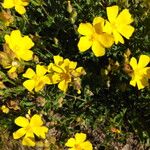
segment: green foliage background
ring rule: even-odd
[[[55,135],[59,146],[63,146],[67,139],[77,132],[82,132],[87,133],[89,139],[96,149],[106,149],[113,148],[112,141],[125,144],[130,134],[136,136],[139,141],[146,145],[149,145],[150,127],[149,129],[150,119],[150,89],[149,87],[139,91],[135,88],[129,85],[130,78],[124,71],[124,54],[128,48],[131,52],[131,56],[138,58],[140,54],[150,54],[150,4],[148,0],[72,0],[70,7],[67,0],[31,0],[30,4],[27,8],[27,13],[23,16],[18,15],[12,8],[11,13],[15,17],[15,21],[11,25],[0,30],[0,41],[1,49],[4,42],[4,35],[15,29],[19,29],[24,35],[29,35],[35,43],[33,50],[35,54],[40,58],[38,63],[46,65],[53,61],[53,56],[58,54],[73,61],[77,61],[79,66],[83,66],[85,69],[87,74],[82,79],[82,92],[79,96],[71,87],[66,94],[63,93],[58,90],[57,86],[51,85],[46,87],[42,92],[33,94],[29,93],[23,88],[22,83],[24,80],[21,73],[18,79],[14,80],[9,79],[6,73],[6,70],[0,67],[0,73],[7,88],[0,91],[0,104],[4,104],[11,99],[19,100],[20,111],[11,110],[9,114],[0,114],[0,131],[7,129],[11,133],[18,128],[14,125],[14,119],[20,115],[24,116],[30,108],[32,113],[42,113],[50,129],[55,128],[59,135]],[[130,40],[125,40],[125,44],[113,45],[107,52],[105,56],[96,58],[91,51],[80,53],[77,47],[79,36],[77,29],[81,22],[92,22],[94,17],[99,16],[106,18],[106,7],[111,6],[117,4],[121,8],[119,9],[128,8],[134,19],[133,26],[135,27],[135,31]],[[112,133],[110,130],[111,126],[121,130],[121,134]],[[26,64],[26,68],[30,67],[34,69],[36,62],[33,61]],[[111,68],[107,76],[102,72],[111,64]],[[45,101],[45,105],[43,105],[37,101],[39,97]],[[116,60],[119,64],[119,67],[115,67]],[[110,58],[114,63],[110,64]],[[69,12],[70,8],[73,11]]]

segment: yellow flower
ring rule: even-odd
[[[48,71],[50,72],[49,76],[50,80],[50,84],[57,84],[58,82],[58,88],[63,91],[66,92],[68,88],[68,85],[72,83],[74,81],[72,80],[78,79],[81,75],[85,74],[85,72],[83,68],[81,67],[76,68],[77,64],[77,62],[70,61],[69,59],[62,59],[64,58],[58,55],[56,56],[54,56],[54,63],[50,63],[48,67]],[[80,89],[75,88],[78,90]]]
[[[26,12],[25,5],[26,7],[29,3],[29,0],[4,0],[3,4],[1,5],[5,8],[9,8],[7,9],[15,7],[15,9],[18,13],[22,15],[23,14]]]
[[[107,12],[108,20],[110,21],[106,21],[106,22],[105,26],[104,31],[110,34],[111,33],[113,34],[114,38],[116,44],[118,44],[118,42],[122,42],[120,43],[124,44],[124,40],[122,36],[123,36],[127,39],[129,39],[133,33],[135,28],[130,25],[133,21],[132,17],[131,19],[131,14],[130,14],[128,9],[125,9],[118,14],[119,10],[118,6],[114,5],[116,6],[107,7]]]
[[[34,88],[36,93],[37,92],[43,89],[46,83],[47,84],[50,82],[49,79],[46,74],[47,70],[45,66],[37,65],[36,68],[36,73],[30,68],[26,69],[28,70],[23,74],[23,77],[28,78],[30,79],[28,80],[26,80],[23,84],[24,87],[30,91],[32,91]]]
[[[15,124],[21,127],[23,127],[19,129],[13,133],[13,137],[14,139],[18,139],[24,136],[23,141],[22,139],[22,144],[24,145],[31,146],[35,146],[35,143],[34,134],[40,138],[45,139],[46,137],[46,135],[44,135],[48,132],[48,128],[44,126],[42,126],[43,124],[43,122],[40,115],[35,114],[35,115],[30,118],[32,119],[28,119],[24,117],[20,116],[15,119]]]
[[[78,49],[79,47],[80,52],[83,52],[87,50],[91,47],[92,47],[92,50],[96,57],[105,55],[105,48],[107,48],[111,47],[114,42],[114,40],[112,36],[107,33],[106,34],[103,30],[104,28],[104,24],[105,20],[103,18],[99,17],[95,17],[93,21],[93,25],[89,23],[82,23],[79,25],[78,32],[82,35],[83,35],[80,39],[78,45]]]
[[[130,82],[130,86],[131,85],[135,87],[137,83],[137,85],[139,90],[144,88],[144,87],[148,85],[148,80],[150,77],[150,67],[145,67],[149,64],[150,60],[150,57],[146,55],[140,55],[139,61],[138,64],[136,58],[132,57],[130,61],[130,64],[133,70],[132,75],[131,73],[132,78]]]
[[[82,133],[76,133],[75,136],[75,138],[71,138],[66,142],[65,146],[69,147],[69,150],[93,150],[92,144],[87,140],[86,142],[86,134]]]
[[[22,37],[21,34],[22,33],[18,30],[13,30],[15,31],[12,31],[10,35],[5,35],[5,40],[11,50],[15,53],[16,57],[20,60],[21,59],[27,61],[31,60],[32,58],[33,52],[29,49],[31,48],[35,45],[34,44],[32,40],[27,36]]]
[[[8,112],[9,114],[9,108],[4,105],[2,105],[1,108],[2,112],[7,114]]]

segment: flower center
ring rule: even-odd
[[[61,78],[65,80],[69,80],[70,79],[70,75],[66,73],[62,73],[61,76]]]
[[[82,149],[79,144],[75,144],[75,150],[82,150]]]
[[[32,128],[29,124],[26,128],[27,133],[28,132],[32,132]]]
[[[111,25],[112,29],[117,29],[117,25],[116,22],[112,22]]]
[[[134,74],[137,79],[141,79],[143,77],[143,73],[141,69],[138,68],[134,70]]]

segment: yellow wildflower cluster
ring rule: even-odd
[[[80,92],[80,87],[81,89],[80,82],[80,76],[85,74],[83,67],[80,67],[76,68],[77,66],[77,62],[71,61],[68,59],[62,59],[64,58],[58,55],[53,57],[54,59],[54,63],[50,63],[48,66],[48,70],[49,74],[50,84],[57,84],[58,82],[58,88],[64,92],[66,92],[68,88],[69,85],[73,85],[78,92],[79,94]]]
[[[119,9],[118,6],[110,6],[112,7],[107,7],[107,12],[108,20],[110,21],[105,20],[101,17],[95,17],[92,25],[89,23],[82,23],[79,25],[78,32],[82,35],[83,35],[80,39],[78,45],[80,52],[83,52],[87,50],[91,47],[93,52],[97,57],[105,55],[105,48],[110,48],[113,44],[115,40],[116,45],[119,42],[124,43],[124,39],[121,37],[123,36],[128,39],[129,39],[134,31],[134,27],[133,27],[130,25],[133,21],[133,19],[132,19],[128,9],[124,9],[118,16]]]
[[[40,138],[45,139],[46,137],[46,135],[44,135],[48,132],[48,128],[45,126],[43,126],[43,122],[41,116],[37,114],[36,114],[31,117],[32,118],[27,118],[20,116],[19,117],[15,119],[15,124],[21,127],[21,128],[17,130],[17,131],[13,133],[13,137],[14,139],[18,139],[24,136],[23,141],[22,139],[22,144],[24,145],[31,146],[35,146],[35,139],[34,134]]]
[[[77,64],[77,62],[70,61],[69,59],[64,59],[60,56],[58,55],[53,57],[54,59],[54,63],[50,63],[47,68],[47,66],[36,65],[36,73],[30,68],[28,68],[26,72],[23,75],[23,77],[29,78],[29,80],[27,80],[23,83],[24,87],[31,91],[32,91],[34,88],[36,93],[37,92],[43,89],[46,84],[57,84],[58,82],[58,88],[64,92],[66,92],[68,88],[69,85],[73,85],[76,90],[80,93],[80,87],[81,89],[80,80],[80,76],[85,74],[83,67],[80,67],[76,68]],[[45,73],[49,72],[48,73],[48,74]]]
[[[69,147],[69,149],[67,150],[93,150],[92,143],[91,145],[90,141],[86,140],[86,134],[82,133],[76,133],[75,136],[75,138],[71,138],[66,142],[65,146]]]
[[[15,9],[19,14],[23,15],[26,11],[25,6],[27,6],[29,4],[29,0],[4,0],[3,4],[2,5],[3,7],[9,9],[15,7]]]

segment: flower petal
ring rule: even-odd
[[[119,9],[118,6],[114,5],[116,6],[107,7],[106,11],[107,11],[108,20],[111,22],[117,21],[116,20],[118,13]]]
[[[78,32],[82,35],[92,35],[94,30],[93,29],[92,25],[89,23],[80,23],[79,27],[78,28]]]
[[[117,31],[118,29],[119,33],[121,33],[121,36],[122,34],[125,38],[129,39],[133,33],[134,31],[134,27],[133,27],[129,25],[120,26],[122,25],[118,26]]]
[[[26,132],[25,128],[21,128],[19,129],[15,132],[13,133],[13,137],[14,139],[18,139],[25,135],[26,133]]]
[[[20,54],[19,52],[17,53],[20,58],[26,61],[32,60],[33,52],[30,50],[26,50],[23,52],[20,51]]]
[[[99,23],[103,25],[104,25],[104,19],[101,17],[95,17],[93,21],[93,25],[99,24]]]
[[[113,36],[106,33],[104,33],[100,35],[100,37],[99,41],[104,47],[108,48],[112,46],[114,42],[114,40]]]
[[[23,15],[26,11],[26,8],[25,10],[24,6],[19,5],[15,5],[15,9],[19,14]]]
[[[89,49],[92,45],[92,40],[88,37],[85,36],[81,37],[78,43],[78,47],[80,52],[83,52]]]
[[[22,141],[22,144],[28,146],[33,146],[31,147],[35,146],[35,143],[34,138],[28,138],[24,137]]]
[[[139,61],[138,64],[138,68],[142,68],[146,67],[149,63],[150,61],[150,57],[146,55],[140,55]]]
[[[23,86],[31,92],[34,88],[35,86],[35,81],[33,80],[25,80],[27,81],[23,82]]]
[[[112,28],[110,22],[106,21],[104,27],[103,28],[103,32],[105,32],[109,34],[113,33],[112,32]]]
[[[92,46],[92,50],[95,55],[95,56],[100,57],[98,56],[103,56],[105,53],[105,49],[98,41],[94,41]]]
[[[73,146],[77,143],[76,142],[74,138],[70,138],[65,144],[65,146],[70,147],[75,147]]]
[[[20,116],[15,119],[15,124],[21,127],[27,127],[29,124],[29,122],[27,118]]]
[[[123,44],[124,44],[124,40],[123,37],[119,34],[120,33],[115,30],[113,30],[113,34],[115,42],[115,44],[119,44],[117,43],[119,42]]]
[[[124,24],[128,25],[133,22],[133,20],[131,16],[131,14],[130,14],[128,9],[123,9],[125,10],[121,11],[117,18],[116,22],[121,25],[122,24],[123,24],[126,25]]]
[[[131,85],[135,87],[136,86],[136,82],[137,82],[134,78],[130,81],[130,85]]]
[[[46,67],[41,65],[37,65],[36,68],[36,72],[37,76],[40,76],[38,77],[45,75],[46,71],[47,73],[47,68]]]
[[[93,21],[93,25],[95,30],[97,34],[101,34],[103,32],[104,24],[104,19],[101,17],[95,17]]]
[[[59,66],[60,65],[61,65],[63,61],[63,57],[62,57],[58,55],[57,55],[53,57],[54,61],[55,64]]]
[[[30,68],[26,69],[28,70],[23,74],[23,77],[27,78],[32,79],[35,74],[35,72]]]
[[[92,144],[88,141],[85,142],[81,144],[81,148],[84,150],[93,150]]]
[[[77,62],[70,61],[69,65],[69,69],[75,69],[77,65]]]
[[[43,122],[40,115],[35,114],[34,117],[33,115],[30,121],[30,126],[35,127],[39,127],[44,124],[43,123]]]
[[[147,85],[143,84],[141,80],[138,80],[137,83],[138,90],[142,89]]]
[[[3,4],[1,5],[5,8],[11,8],[15,6],[14,1],[15,0],[4,0]]]
[[[76,144],[83,143],[86,139],[86,134],[82,133],[76,133],[75,136]]]
[[[35,127],[33,128],[33,132],[39,137],[45,139],[46,137],[46,133],[48,132],[48,128],[44,126],[40,127]]]
[[[62,81],[58,84],[58,88],[63,91],[66,92],[68,88],[68,82],[64,80]]]
[[[132,57],[130,60],[130,64],[133,70],[135,70],[137,67],[137,61],[135,57]]]
[[[28,37],[30,36],[25,36],[24,35],[23,40],[25,43],[25,49],[31,49],[34,45],[33,40],[32,42],[31,38]]]

